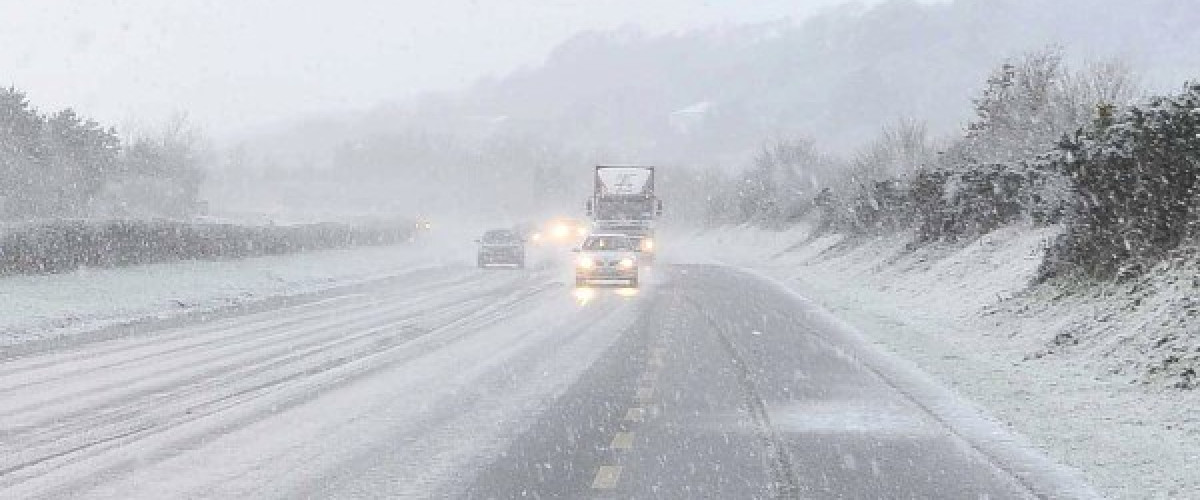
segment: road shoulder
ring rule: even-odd
[[[989,414],[986,409],[959,394],[951,387],[924,371],[922,367],[877,341],[879,335],[873,334],[881,329],[897,328],[897,320],[887,324],[874,323],[863,328],[862,321],[845,321],[846,308],[830,309],[812,297],[829,297],[825,293],[794,280],[783,281],[762,270],[742,267],[740,271],[753,275],[792,295],[808,320],[820,325],[830,334],[829,341],[839,344],[858,355],[861,361],[888,383],[920,405],[973,447],[993,460],[995,464],[1012,474],[1039,496],[1050,498],[1100,498],[1099,494],[1092,488],[1078,471],[1050,459],[1027,439]]]

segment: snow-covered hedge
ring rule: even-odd
[[[238,258],[361,245],[377,245],[407,241],[412,235],[412,224],[400,222],[359,225],[331,223],[279,226],[253,226],[165,221],[125,220],[109,221],[74,221],[66,220],[0,229],[0,275],[65,272],[82,267],[111,267],[174,260]]]
[[[1191,84],[1179,95],[1155,98],[1144,106],[1135,106],[1117,115],[1108,109],[1098,117],[1096,124],[1060,146],[1063,152],[1056,166],[1068,175],[1072,183],[1074,209],[1066,232],[1051,250],[1042,271],[1043,277],[1079,274],[1096,278],[1131,277],[1158,263],[1186,244],[1200,238],[1200,84]]]
[[[968,165],[956,169],[920,170],[906,193],[915,209],[910,221],[916,228],[918,242],[965,239],[978,236],[1015,222],[1026,222],[1043,226],[1061,220],[1067,203],[1063,194],[1063,177],[1041,160],[1032,162],[997,163]]]

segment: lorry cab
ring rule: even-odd
[[[592,219],[597,232],[623,234],[630,238],[634,248],[644,262],[651,261],[659,249],[658,241],[654,238],[657,219],[662,215],[662,203],[655,193],[655,166],[595,166],[593,194],[585,203],[586,212]]]

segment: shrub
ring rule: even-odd
[[[407,241],[412,235],[412,225],[404,222],[370,225],[353,225],[329,223],[286,226],[243,226],[231,224],[208,224],[165,221],[129,221],[125,220],[94,222],[66,220],[48,223],[17,226],[0,233],[0,275],[67,272],[82,267],[115,267],[173,260],[239,258],[362,245],[386,244]]]
[[[1116,117],[1105,109],[1089,132],[1080,132],[1060,145],[1062,152],[1054,162],[1069,176],[1075,200],[1067,231],[1055,244],[1042,268],[1042,279],[1076,273],[1102,279],[1133,276],[1166,256],[1185,241],[1197,235],[1197,213],[1200,185],[1200,84],[1190,84],[1182,94],[1156,98],[1144,106],[1133,107]]]

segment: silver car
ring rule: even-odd
[[[592,234],[586,238],[580,247],[575,250],[578,254],[575,265],[576,286],[605,285],[624,285],[637,288],[639,280],[638,252],[631,238],[623,234]]]

